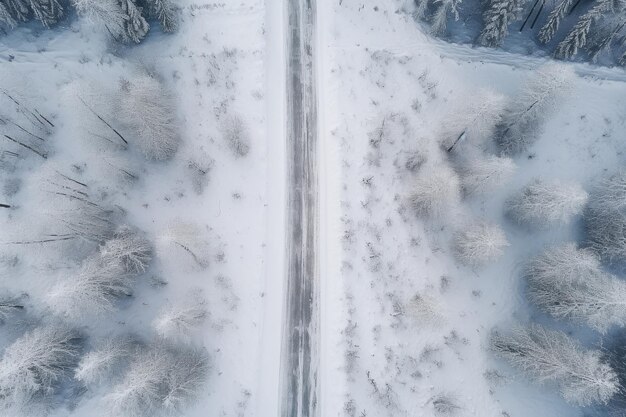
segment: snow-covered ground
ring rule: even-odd
[[[429,39],[402,9],[405,3],[391,1],[371,4],[347,0],[321,6],[321,84],[325,86],[322,115],[326,164],[323,169],[325,179],[327,244],[323,294],[323,346],[322,415],[385,416],[434,415],[441,398],[449,398],[459,415],[561,416],[582,415],[582,411],[565,403],[554,389],[537,386],[498,360],[487,350],[489,332],[496,326],[505,329],[517,322],[536,320],[554,327],[563,326],[533,312],[526,302],[519,274],[522,262],[548,244],[579,240],[581,222],[540,231],[524,230],[504,217],[504,201],[535,177],[579,182],[586,190],[604,172],[616,170],[623,164],[624,95],[626,84],[586,76],[576,77],[572,94],[561,102],[534,147],[513,159],[517,167],[512,179],[496,193],[464,199],[460,208],[451,207],[440,220],[426,222],[416,217],[407,201],[415,181],[433,166],[453,165],[439,145],[444,128],[480,97],[480,89],[492,89],[514,99],[524,80],[544,61],[500,53],[481,62],[482,49],[475,50]],[[483,219],[502,225],[510,245],[498,262],[480,270],[456,265],[450,243],[452,233],[471,219]],[[574,326],[566,327],[592,345],[599,343],[599,336]],[[622,70],[611,70],[607,78],[623,78]],[[576,71],[585,74],[595,69],[578,65]]]

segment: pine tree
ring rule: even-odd
[[[557,385],[561,394],[567,402],[580,406],[586,406],[596,404],[606,404],[614,395],[620,391],[618,376],[609,364],[605,363],[599,351],[585,350],[580,347],[577,342],[562,332],[549,330],[539,325],[532,325],[528,327],[517,327],[507,334],[493,333],[491,340],[491,347],[496,354],[510,362],[511,364],[539,382]]]
[[[141,14],[141,9],[135,4],[134,0],[120,0],[121,11],[126,15],[124,26],[125,41],[129,41],[137,43],[140,43],[142,39],[146,36],[149,30],[149,25],[145,19]]]
[[[27,21],[30,14],[30,10],[28,6],[29,4],[29,0],[1,0],[4,4],[13,18],[18,21]]]
[[[486,9],[483,13],[484,26],[477,41],[482,45],[487,46],[499,46],[508,33],[508,28],[510,24],[518,18],[525,0],[488,0]]]
[[[63,17],[64,11],[61,5],[58,0],[30,0],[30,6],[36,19],[40,21],[45,27],[49,27],[59,21],[59,19]]]
[[[447,26],[448,16],[451,14],[455,21],[458,21],[460,17],[458,9],[462,0],[434,0],[434,4],[438,6],[431,19],[431,30],[433,34],[439,35],[444,33]]]
[[[87,18],[92,24],[104,28],[115,40],[124,41],[126,34],[125,29],[127,16],[123,11],[118,0],[72,0],[72,3],[79,14]]]
[[[143,7],[147,9],[149,16],[158,20],[159,21],[164,32],[174,32],[178,26],[178,14],[177,9],[171,0],[143,0],[142,3]]]
[[[17,21],[14,19],[6,5],[2,3],[0,3],[0,29],[10,29],[14,28],[17,24]]]
[[[623,0],[596,0],[593,7],[589,11],[582,15],[563,41],[559,43],[554,54],[558,58],[570,58],[578,53],[579,49],[583,47],[587,44],[593,22],[596,22],[606,14],[611,13],[620,13],[624,11],[626,4]]]
[[[553,37],[558,29],[562,20],[567,14],[570,11],[571,7],[575,0],[561,0],[556,6],[550,13],[547,21],[544,25],[539,32],[539,37],[540,41],[546,43],[550,41]]]

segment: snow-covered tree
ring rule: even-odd
[[[623,13],[626,7],[626,2],[613,0],[595,0],[593,7],[581,16],[578,21],[563,40],[558,45],[555,52],[555,56],[559,58],[569,58],[575,55],[579,49],[586,45],[591,31],[592,25],[600,19],[606,14],[613,13]]]
[[[6,7],[8,11],[15,20],[20,21],[27,21],[30,14],[30,10],[29,6],[30,0],[3,0],[2,2]]]
[[[502,120],[496,128],[496,141],[503,154],[511,155],[525,151],[535,142],[542,126],[554,111],[559,100],[563,99],[571,90],[574,73],[570,67],[558,64],[547,64],[537,69],[525,83],[521,93],[508,107]]]
[[[196,398],[208,375],[209,367],[209,360],[206,351],[188,348],[172,348],[161,345],[157,345],[140,352],[132,362],[122,382],[113,388],[113,392],[104,399],[114,415],[127,417],[152,416],[167,412],[172,413],[180,413],[183,408]]]
[[[433,218],[440,218],[445,214],[457,207],[460,201],[460,182],[458,177],[454,171],[444,164],[430,166],[428,169],[423,169],[415,180],[409,197],[409,201],[414,212],[420,217]]]
[[[617,375],[610,365],[604,362],[599,351],[591,350],[585,350],[579,346],[577,342],[562,332],[550,330],[538,325],[532,325],[527,327],[517,327],[507,334],[493,333],[491,340],[491,346],[495,353],[506,360],[532,378],[542,383],[550,383],[556,386],[565,400],[574,405],[585,406],[596,404],[606,404],[621,389]]]
[[[0,2],[0,29],[12,29],[17,25],[17,21],[14,19],[6,5]]]
[[[471,266],[482,266],[496,259],[502,255],[505,247],[509,246],[505,233],[499,225],[482,222],[478,222],[457,233],[454,238],[454,248],[456,257],[461,263]]]
[[[71,320],[80,320],[89,314],[99,314],[115,310],[117,301],[120,297],[131,296],[134,280],[134,274],[127,272],[127,267],[123,262],[122,258],[108,257],[103,257],[101,253],[97,253],[83,262],[78,272],[69,279],[64,280],[54,286],[48,293],[46,299],[51,309],[56,313],[64,316]]]
[[[593,190],[584,214],[586,236],[587,244],[605,260],[612,262],[623,262],[626,258],[626,172],[621,172],[601,180]]]
[[[444,122],[443,129],[443,146],[448,152],[452,152],[458,146],[462,143],[468,142],[480,147],[487,139],[491,139],[496,125],[502,116],[505,105],[505,97],[490,90],[483,90],[473,93],[467,104],[460,108],[456,108],[450,116]]]
[[[520,13],[525,0],[487,0],[485,3],[486,7],[483,12],[483,16],[484,26],[477,41],[482,45],[487,46],[499,46],[508,34],[508,28],[511,23],[519,18]]]
[[[577,183],[567,183],[556,180],[548,181],[536,179],[507,201],[507,211],[510,217],[518,223],[533,226],[545,226],[558,223],[565,224],[569,222],[577,215],[581,213],[588,199],[588,195]]]
[[[64,15],[64,10],[61,4],[58,0],[29,0],[30,7],[36,19],[40,21],[45,27],[49,27],[59,21]]]
[[[160,22],[161,26],[165,32],[172,32],[176,30],[178,26],[178,19],[177,8],[172,0],[142,0],[141,5],[147,10],[150,17],[156,19]]]
[[[588,249],[580,249],[573,243],[568,243],[564,245],[550,248],[538,256],[532,259],[525,267],[524,274],[529,280],[550,281],[564,283],[576,282],[582,280],[602,274],[600,259],[595,253]]]
[[[135,133],[134,140],[139,149],[148,159],[159,160],[168,160],[177,152],[180,142],[180,136],[178,130],[175,101],[173,95],[155,78],[148,75],[139,75],[131,80],[122,82],[121,94],[119,104],[119,111],[120,119]]]
[[[133,0],[72,0],[73,5],[75,6],[79,14],[87,18],[93,24],[103,28],[116,40],[122,42],[133,42],[138,43],[145,37],[149,29],[149,25],[141,14],[141,10]]]
[[[134,0],[119,0],[122,12],[125,14],[126,18],[124,24],[124,29],[125,39],[139,44],[143,38],[147,35],[150,27],[146,20],[141,14],[141,9],[136,4]]]
[[[540,30],[538,35],[541,42],[547,43],[553,38],[555,34],[558,29],[563,18],[570,12],[571,8],[575,2],[575,0],[560,0],[552,10],[549,14],[546,22]]]
[[[91,385],[99,383],[108,378],[115,368],[126,359],[127,359],[134,353],[134,343],[132,339],[128,337],[115,337],[105,339],[96,349],[89,352],[82,357],[74,373],[74,378],[87,385]]]
[[[456,21],[458,21],[460,17],[458,8],[462,0],[434,0],[433,3],[438,7],[431,18],[431,31],[435,34],[439,35],[444,33],[446,29],[448,20],[450,15]]]
[[[35,329],[21,337],[6,349],[0,363],[0,408],[7,409],[15,409],[28,408],[29,404],[38,398],[52,394],[62,379],[69,376],[76,362],[79,353],[80,335],[75,331],[63,326],[51,325]]]
[[[171,305],[165,308],[157,317],[152,324],[158,335],[164,338],[173,340],[182,339],[186,339],[190,336],[194,329],[201,325],[207,319],[208,313],[205,299],[197,292],[191,293],[177,305]]]
[[[137,230],[126,226],[121,226],[115,233],[112,239],[108,240],[100,249],[100,255],[103,263],[121,263],[126,273],[137,274],[145,272],[153,256],[153,247],[143,234]]]
[[[511,178],[516,169],[514,162],[509,157],[499,157],[492,155],[484,157],[481,155],[473,155],[461,161],[460,165],[458,169],[463,191],[466,195],[485,194],[496,190]]]

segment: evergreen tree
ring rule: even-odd
[[[455,21],[458,21],[460,17],[458,8],[462,0],[434,0],[434,4],[438,5],[437,9],[434,13],[431,19],[431,31],[435,34],[443,34],[445,31],[447,26],[448,16],[451,14]]]
[[[509,25],[518,18],[525,0],[488,0],[486,4],[487,6],[483,13],[484,26],[477,41],[482,45],[487,46],[499,46],[508,32]]]
[[[177,9],[172,1],[173,0],[143,0],[141,4],[147,11],[149,17],[156,19],[159,21],[164,32],[172,32],[176,30],[178,26],[178,18]]]
[[[13,17],[5,4],[0,2],[0,29],[4,28],[5,29],[12,29],[17,25],[17,21]]]
[[[141,14],[142,9],[137,6],[133,0],[120,0],[121,9],[125,15],[124,24],[124,41],[139,43],[147,34],[149,30],[149,25],[145,19]]]
[[[45,27],[49,27],[59,21],[59,19],[63,17],[64,10],[58,0],[30,0],[30,6],[36,19],[40,21]]]
[[[29,18],[30,11],[28,6],[29,2],[28,0],[1,0],[4,4],[13,18],[18,21],[25,21]]]
[[[547,21],[544,25],[539,32],[539,37],[540,41],[546,43],[550,41],[553,37],[558,29],[562,20],[567,14],[570,10],[575,0],[561,0],[556,6],[550,13]]]

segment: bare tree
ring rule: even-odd
[[[74,378],[82,382],[87,385],[91,385],[99,383],[107,379],[113,372],[115,367],[122,363],[134,353],[135,344],[131,338],[126,337],[105,338],[99,346],[82,357],[74,373]]]
[[[152,324],[158,335],[164,338],[173,340],[182,339],[186,339],[190,336],[194,329],[201,325],[206,319],[208,315],[206,300],[196,291],[192,291],[177,305],[171,305],[166,307],[158,316]]]
[[[512,219],[520,224],[543,227],[552,224],[565,224],[569,222],[577,215],[581,213],[588,199],[588,194],[577,184],[558,181],[547,181],[536,179],[507,201],[507,212]]]
[[[129,81],[123,81],[119,105],[120,118],[126,123],[135,134],[135,143],[146,158],[156,160],[168,160],[177,152],[180,142],[180,137],[178,129],[174,96],[155,78],[148,75],[140,75]]]
[[[550,330],[538,325],[532,325],[527,327],[517,327],[507,334],[493,333],[491,340],[491,347],[495,353],[532,378],[542,383],[551,383],[557,386],[564,399],[573,405],[586,406],[594,404],[606,404],[620,389],[618,377],[610,365],[604,362],[599,351],[581,349],[576,341],[562,332]]]
[[[112,239],[106,241],[100,249],[101,262],[106,263],[121,263],[126,273],[135,274],[139,274],[145,272],[153,256],[153,249],[151,244],[141,232],[127,226],[121,226],[115,233]]]
[[[498,225],[484,222],[477,222],[464,229],[456,234],[454,240],[454,246],[456,258],[462,263],[466,265],[479,267],[495,260],[502,255],[505,247],[509,246],[505,233]]]
[[[516,154],[527,150],[536,140],[542,126],[557,107],[558,101],[564,98],[572,89],[572,80],[575,76],[573,70],[565,65],[557,64],[547,64],[537,69],[525,83],[521,93],[507,108],[503,118],[496,128],[496,141],[502,153],[508,155]]]
[[[36,328],[16,341],[6,349],[0,363],[0,401],[5,409],[28,409],[29,405],[38,398],[47,396],[54,392],[63,378],[68,377],[77,360],[79,350],[80,334],[64,326],[50,325],[45,327]]]
[[[437,165],[432,165],[426,169],[422,170],[412,186],[412,191],[408,198],[415,213],[420,217],[433,218],[440,218],[460,204],[460,182],[458,177],[455,172],[445,165],[441,164]]]
[[[209,363],[208,356],[205,351],[189,348],[173,348],[160,345],[156,345],[139,353],[131,363],[127,372],[122,382],[113,388],[113,392],[105,398],[114,415],[130,417],[151,416],[167,412],[178,413],[197,397],[207,377],[209,369]]]
[[[516,169],[515,163],[509,157],[499,157],[492,155],[483,157],[482,155],[472,155],[460,161],[458,170],[464,194],[468,195],[485,194],[496,190],[509,180],[513,175]]]

